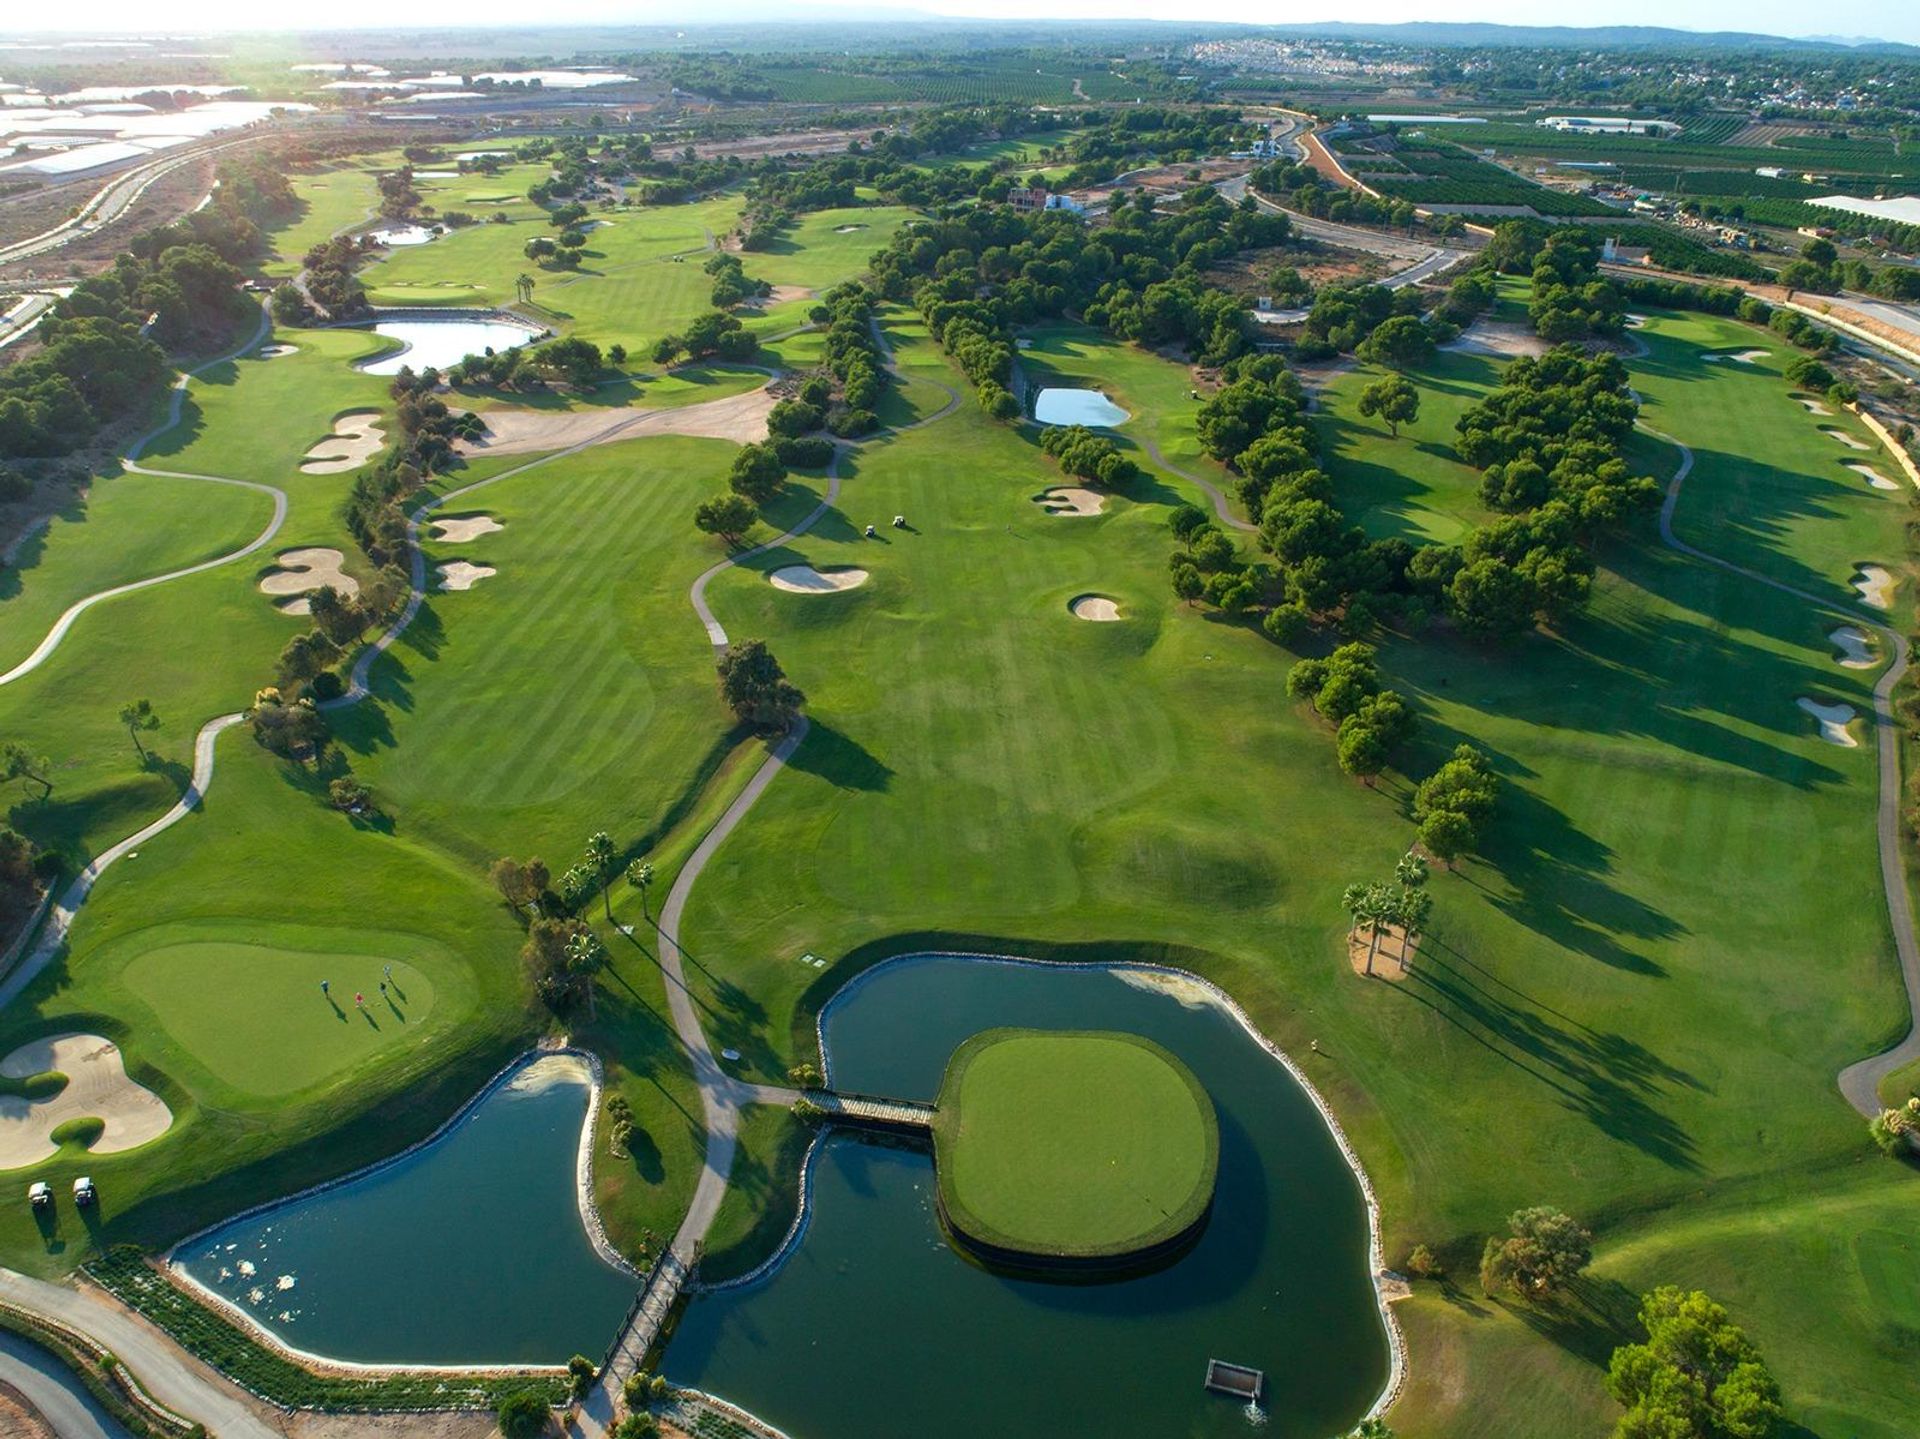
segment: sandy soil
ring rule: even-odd
[[[1822,427],[1822,432],[1851,449],[1862,452],[1871,451],[1871,446],[1838,429],[1827,427]]]
[[[1404,929],[1395,925],[1382,925],[1378,945],[1373,954],[1370,977],[1368,967],[1368,952],[1374,941],[1370,931],[1361,928],[1351,931],[1348,936],[1348,955],[1353,972],[1362,976],[1397,981],[1405,979],[1418,952],[1419,942],[1416,937],[1410,945]]]
[[[12,1439],[59,1439],[44,1417],[27,1399],[25,1395],[11,1385],[0,1380],[0,1434]]]
[[[310,448],[300,469],[305,474],[334,474],[358,468],[377,453],[384,443],[377,410],[350,411],[335,418],[332,435],[319,441]]]
[[[503,530],[504,526],[490,515],[477,515],[431,519],[429,523],[434,532],[432,538],[438,541],[453,543],[466,543],[485,535]]]
[[[1079,487],[1064,486],[1050,489],[1034,497],[1034,502],[1041,505],[1047,514],[1058,516],[1088,516],[1103,513],[1106,498],[1097,492]]]
[[[1893,577],[1884,567],[1869,564],[1859,566],[1857,574],[1852,584],[1866,604],[1882,610],[1889,609],[1895,582]]]
[[[810,298],[814,292],[812,288],[794,285],[775,285],[762,302],[767,305],[775,305]]]
[[[805,594],[825,594],[853,589],[865,583],[869,577],[869,571],[857,568],[845,568],[822,572],[809,565],[796,565],[776,569],[768,574],[768,581],[776,588],[789,592]]]
[[[1801,697],[1796,700],[1797,706],[1819,722],[1820,736],[1825,742],[1842,747],[1857,747],[1858,743],[1848,728],[1857,713],[1851,706],[1843,704],[1824,704],[1807,697]]]
[[[1867,633],[1855,626],[1844,625],[1831,632],[1827,638],[1841,651],[1839,662],[1842,667],[1858,669],[1871,668],[1877,663],[1871,650]]]
[[[437,567],[436,571],[441,577],[438,588],[445,591],[462,591],[469,590],[480,581],[498,573],[494,567],[472,564],[466,561],[453,561]]]
[[[1873,488],[1883,490],[1899,490],[1899,484],[1864,463],[1848,462],[1845,468],[1865,478]]]
[[[648,435],[667,434],[717,438],[743,443],[764,441],[768,437],[767,416],[778,398],[766,387],[749,393],[672,409],[625,408],[560,411],[497,409],[482,414],[488,431],[479,442],[460,441],[456,449],[465,454],[523,454],[573,448]]]
[[[1077,619],[1094,622],[1115,622],[1122,618],[1115,601],[1107,597],[1089,594],[1077,597],[1068,603],[1069,612]]]
[[[268,595],[297,597],[284,600],[278,607],[288,614],[307,615],[311,613],[310,602],[305,597],[308,592],[330,586],[348,598],[359,595],[359,583],[341,569],[345,556],[340,550],[323,547],[312,547],[286,551],[276,557],[277,568],[260,578],[259,588]]]
[[[101,1036],[71,1032],[38,1039],[15,1049],[0,1064],[0,1075],[19,1080],[53,1070],[66,1074],[69,1081],[60,1092],[44,1100],[0,1095],[0,1168],[13,1169],[42,1162],[59,1152],[47,1135],[69,1119],[93,1117],[104,1121],[105,1128],[90,1149],[93,1154],[115,1153],[137,1147],[163,1135],[172,1124],[172,1113],[158,1095],[133,1081],[126,1073],[119,1048]]]
[[[1445,350],[1503,358],[1544,355],[1550,347],[1536,334],[1521,326],[1481,321],[1471,326],[1456,339],[1441,347]]]
[[[1630,329],[1636,329],[1643,328],[1648,322],[1647,316],[1635,313],[1628,313],[1624,318],[1625,326]]]
[[[298,347],[290,344],[277,344],[264,347],[256,352],[256,358],[265,359],[277,358],[298,353]]]
[[[1704,357],[1706,361],[1717,363],[1729,363],[1752,364],[1769,356],[1769,351],[1762,349],[1750,349],[1738,352],[1709,354]]]
[[[1812,414],[1826,416],[1831,416],[1834,412],[1825,404],[1819,400],[1803,397],[1798,397],[1801,404]]]

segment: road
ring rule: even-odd
[[[1386,288],[1399,288],[1424,281],[1471,257],[1471,250],[1433,245],[1411,238],[1387,234],[1376,230],[1314,218],[1281,206],[1251,190],[1248,176],[1235,176],[1215,186],[1223,197],[1236,204],[1249,193],[1261,208],[1287,216],[1300,236],[1411,263],[1381,282]]]
[[[131,1439],[130,1435],[99,1405],[67,1367],[49,1352],[11,1333],[0,1331],[0,1378],[21,1392],[60,1439]]]

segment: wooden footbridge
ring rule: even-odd
[[[933,1106],[908,1101],[835,1091],[813,1091],[804,1096],[831,1121],[857,1127],[925,1135],[931,1133],[935,1112]]]

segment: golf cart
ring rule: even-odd
[[[40,1181],[29,1186],[28,1197],[31,1208],[36,1211],[43,1211],[51,1209],[53,1202],[53,1194],[47,1183]]]
[[[97,1199],[95,1187],[90,1177],[82,1176],[73,1181],[73,1196],[75,1204],[80,1207],[86,1207],[95,1203]]]

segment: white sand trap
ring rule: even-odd
[[[1831,632],[1827,638],[1842,652],[1838,663],[1843,667],[1858,669],[1871,668],[1876,664],[1866,632],[1854,626],[1844,625]]]
[[[98,1118],[105,1126],[90,1151],[98,1155],[133,1149],[163,1135],[171,1127],[172,1115],[164,1100],[127,1076],[119,1048],[104,1037],[83,1033],[64,1033],[23,1044],[0,1062],[0,1074],[12,1079],[25,1079],[51,1070],[66,1074],[69,1082],[56,1094],[46,1098],[0,1096],[0,1168],[13,1169],[43,1162],[59,1152],[48,1136],[57,1127],[72,1119]]]
[[[869,572],[859,568],[844,568],[822,572],[809,565],[784,566],[769,573],[767,579],[773,586],[784,591],[805,594],[825,594],[853,589],[865,583],[869,577]]]
[[[1807,697],[1799,697],[1796,702],[1799,707],[1818,721],[1820,728],[1820,736],[1825,742],[1843,747],[1857,747],[1858,743],[1848,727],[1857,713],[1851,706],[1843,704],[1824,704]]]
[[[1821,401],[1804,397],[1797,397],[1802,405],[1812,414],[1824,416],[1831,416],[1834,412]]]
[[[868,228],[864,223],[856,223],[835,227],[834,233],[839,234],[853,233]]]
[[[1089,594],[1077,597],[1069,602],[1068,607],[1073,616],[1082,620],[1094,622],[1114,622],[1120,620],[1121,616],[1116,602],[1107,597]]]
[[[265,359],[277,358],[298,353],[298,347],[290,344],[276,344],[263,347],[256,352],[256,358]]]
[[[358,468],[377,453],[383,444],[378,411],[363,410],[344,413],[333,420],[333,434],[311,446],[300,469],[305,474],[334,474]]]
[[[290,615],[307,615],[311,613],[310,601],[305,597],[309,592],[330,586],[348,599],[359,594],[359,583],[341,570],[345,555],[335,548],[312,547],[286,551],[276,557],[277,568],[259,579],[259,588],[269,596],[295,596],[277,606]]]
[[[488,534],[502,531],[505,527],[490,515],[478,515],[435,519],[428,521],[434,531],[433,538],[438,541],[460,544],[466,543]]]
[[[778,397],[764,387],[741,394],[669,409],[627,408],[597,408],[568,411],[494,409],[481,414],[487,433],[477,442],[458,440],[455,448],[462,454],[526,454],[609,442],[647,435],[668,434],[723,439],[744,444],[768,439],[767,417]]]
[[[1853,450],[1863,452],[1871,450],[1871,446],[1838,429],[1829,427],[1821,427],[1821,432]]]
[[[1049,489],[1034,497],[1034,502],[1040,504],[1047,514],[1058,516],[1089,516],[1103,513],[1106,498],[1097,492],[1085,488],[1064,486]]]
[[[1501,358],[1512,358],[1544,355],[1550,346],[1536,334],[1521,326],[1480,320],[1455,339],[1440,348],[1449,351]]]
[[[492,566],[475,565],[465,561],[452,561],[436,567],[436,573],[441,577],[438,588],[444,591],[464,591],[473,588],[479,581],[497,574],[497,570]]]
[[[1899,490],[1899,484],[1864,463],[1848,462],[1844,467],[1865,478],[1873,488],[1883,490]]]
[[[1751,364],[1768,357],[1770,352],[1763,349],[1749,349],[1744,351],[1707,354],[1704,358],[1709,362]]]
[[[1624,322],[1626,327],[1632,329],[1641,329],[1648,323],[1648,317],[1642,314],[1628,313],[1625,317]]]
[[[1883,610],[1890,609],[1892,594],[1895,582],[1893,576],[1884,568],[1878,565],[1864,564],[1858,567],[1856,576],[1851,583],[1867,605]]]

